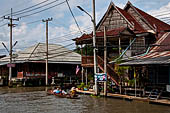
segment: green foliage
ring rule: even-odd
[[[83,48],[83,55],[89,55],[89,56],[93,55],[93,48],[89,45],[85,45]],[[74,51],[77,53],[81,54],[81,49],[78,45]],[[87,53],[86,54],[86,52],[87,52]]]
[[[113,51],[117,51],[119,49],[117,48],[112,48]]]
[[[120,66],[117,64],[115,64],[115,69],[114,67],[115,72],[119,75],[117,76],[121,76],[126,72],[124,71],[130,68],[131,67],[127,66]]]
[[[81,50],[79,46],[76,46],[76,49],[73,51],[79,54],[81,54]]]
[[[128,84],[131,86],[134,86],[135,84],[135,79],[131,79],[133,80],[128,80]]]
[[[125,79],[124,77],[123,82],[128,82],[129,81],[126,77]]]
[[[82,83],[76,87],[80,88],[84,88],[85,84],[83,83]]]

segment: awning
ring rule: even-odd
[[[127,65],[125,66],[136,65],[153,65],[166,64],[170,64],[170,56],[165,56],[167,57],[162,57],[150,58],[140,59],[136,59],[129,61],[119,64],[119,65],[123,66]]]

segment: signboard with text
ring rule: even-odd
[[[103,82],[107,80],[107,74],[105,73],[96,73],[95,78],[97,81],[98,82]]]
[[[15,64],[7,64],[7,67],[15,67]]]

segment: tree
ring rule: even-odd
[[[122,62],[121,61],[117,61],[117,63],[115,65],[114,69],[115,73],[119,76],[120,80],[120,85],[119,90],[120,88],[120,95],[122,92],[122,79],[123,79],[126,72],[126,70],[127,70],[131,67],[127,66],[122,66],[118,65]]]

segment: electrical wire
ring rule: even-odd
[[[77,32],[72,32],[58,37],[50,39],[48,40],[53,40],[57,38],[59,38],[71,36],[78,33],[80,31],[75,31]],[[84,29],[83,30],[89,29],[87,30],[89,30],[93,27],[89,27]]]
[[[33,9],[30,9],[30,10],[19,13],[15,13],[15,15],[13,12],[13,16],[16,16],[26,13],[39,9],[52,4],[58,1],[59,0],[56,0],[52,2],[46,4]],[[47,1],[48,1],[49,0],[47,0]]]
[[[47,8],[33,13],[26,15],[21,16],[20,18],[24,18],[30,16],[37,14],[50,9],[56,7],[65,3],[67,1],[62,1],[64,2],[61,2],[57,4]]]
[[[1,25],[0,26],[1,27],[2,27],[8,24],[9,23],[5,23]]]
[[[167,14],[161,14],[154,16],[156,17],[165,16],[170,14],[170,13],[165,13]]]
[[[24,9],[13,12],[13,14],[14,14],[25,11],[26,10],[33,8],[44,3],[49,1],[50,0],[47,0],[43,1],[32,6],[25,8]],[[6,16],[10,15],[11,14],[7,14]]]
[[[43,20],[35,20],[37,21],[27,22],[29,23],[23,23],[27,25],[28,25],[40,22]],[[20,26],[22,25],[18,25],[16,26]]]
[[[170,17],[161,17],[163,18],[158,18],[163,20],[166,19],[170,19]]]
[[[76,24],[78,29],[79,29],[79,30],[82,35],[82,32],[75,17],[73,13],[69,4],[68,0],[66,0],[66,2],[68,6],[70,12]]]
[[[61,53],[54,53],[49,55],[54,55],[52,56],[47,57],[50,59],[50,58],[54,58],[60,56],[66,55],[75,51],[72,51],[76,49],[74,48],[75,49],[59,52]],[[46,54],[38,56],[33,55],[35,56],[31,56],[31,58],[37,58],[42,57],[46,57]],[[30,60],[29,56],[27,57],[18,57],[19,59],[23,58],[27,59],[28,57]],[[3,60],[7,60],[10,58],[7,57],[5,58],[3,58]],[[40,58],[42,59],[37,59],[40,60],[44,60],[47,58]],[[18,59],[13,58],[13,62],[14,61]],[[78,57],[76,56],[69,56],[72,57]],[[3,62],[7,62],[5,61],[0,61]],[[34,54],[38,54],[40,53],[36,53]],[[21,52],[21,54],[22,54],[22,53]]]
[[[28,2],[33,0],[25,0],[25,1],[21,3],[14,6],[13,8],[17,7],[17,8],[26,4],[25,2],[29,3]],[[12,14],[4,14],[11,11],[9,10],[7,10],[3,12],[2,11],[1,15],[10,15]],[[4,16],[2,17],[3,19]],[[22,1],[23,1],[24,0],[22,0]],[[0,18],[1,18],[1,17],[0,17]]]
[[[52,51],[60,50],[60,49],[68,47],[74,44],[75,43],[70,43],[72,44],[69,44],[65,46],[60,47],[56,49],[52,49],[48,51],[50,52],[54,52]],[[36,52],[39,53],[46,53],[46,51],[42,52]],[[27,52],[23,53],[21,54],[31,54],[29,53],[25,53]],[[31,51],[31,53],[32,53],[32,52]]]

